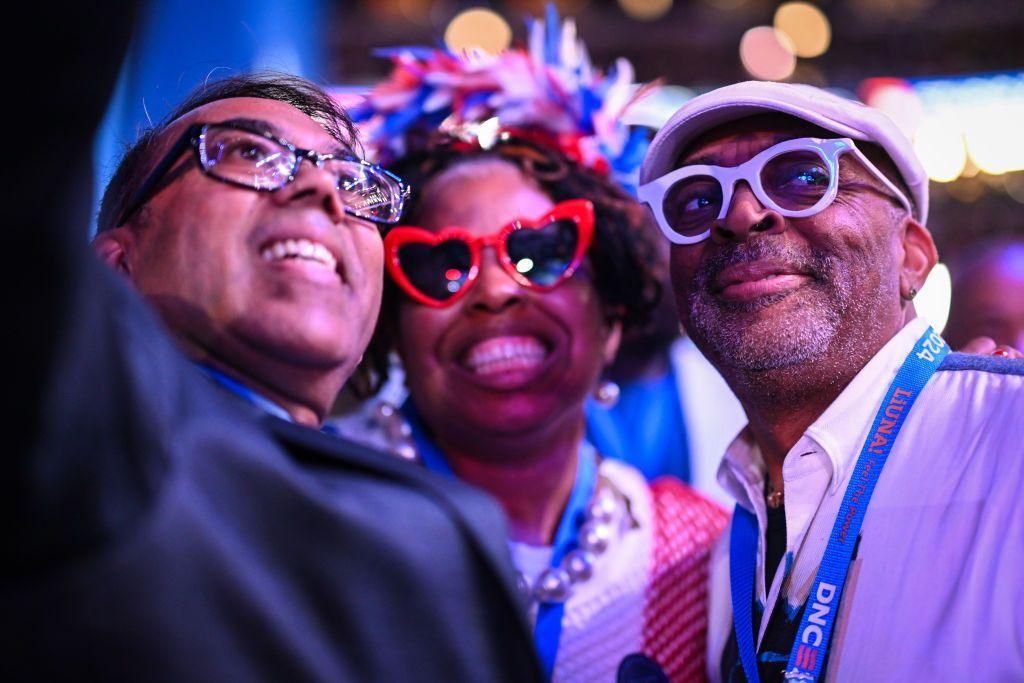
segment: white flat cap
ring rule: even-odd
[[[685,103],[658,132],[647,151],[640,173],[640,184],[649,182],[675,169],[677,159],[684,148],[702,133],[728,122],[765,112],[780,112],[806,121],[844,137],[877,144],[889,155],[910,191],[915,205],[915,218],[925,225],[928,213],[928,177],[910,142],[889,117],[879,110],[812,86],[760,81],[747,81],[719,88],[698,96]]]

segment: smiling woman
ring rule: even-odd
[[[388,353],[398,350],[410,396],[401,411],[411,427],[418,456],[428,468],[471,482],[499,499],[509,518],[511,551],[537,627],[537,645],[555,680],[609,680],[620,666],[656,666],[677,680],[702,670],[704,561],[723,520],[722,512],[674,479],[648,485],[638,471],[620,462],[602,459],[583,438],[585,404],[617,350],[622,328],[644,323],[655,294],[649,248],[636,204],[611,182],[572,162],[557,150],[511,138],[492,150],[454,150],[445,144],[394,167],[423,189],[413,196],[409,216],[384,240],[388,271],[382,316],[369,355],[379,374],[386,373]],[[685,635],[664,633],[655,627],[670,604],[686,627]]]
[[[462,444],[479,443],[481,438],[499,442],[485,451],[496,457],[529,462],[564,435],[576,441],[585,399],[595,385],[603,366],[611,361],[617,348],[622,315],[606,309],[588,261],[575,277],[570,268],[575,243],[561,265],[559,280],[542,287],[506,271],[496,250],[484,247],[472,286],[467,286],[443,308],[424,305],[408,296],[399,297],[394,312],[395,335],[414,403],[447,450],[466,450]],[[429,180],[419,200],[424,204],[417,214],[430,231],[457,226],[479,239],[502,233],[503,226],[520,225],[512,234],[542,231],[522,226],[518,221],[549,215],[556,206],[540,187],[509,162],[485,158],[464,161]],[[534,241],[529,253],[539,262],[547,247]],[[546,535],[545,530],[523,529],[522,533],[539,541]]]
[[[703,676],[707,561],[710,547],[724,523],[724,513],[678,481],[664,478],[650,486],[632,466],[604,458],[584,439],[585,405],[617,350],[623,330],[646,323],[659,292],[653,264],[657,253],[642,208],[610,177],[612,168],[629,172],[628,163],[596,144],[593,121],[575,124],[571,135],[554,129],[556,102],[543,99],[518,104],[515,127],[503,123],[507,111],[460,112],[439,132],[425,119],[405,133],[401,155],[391,155],[389,168],[415,188],[401,223],[385,237],[386,280],[381,318],[363,366],[363,387],[372,389],[386,379],[392,352],[400,356],[410,397],[399,411],[412,442],[395,439],[396,450],[412,451],[427,468],[471,483],[496,497],[509,517],[509,548],[535,625],[535,640],[546,674],[552,680],[693,680]],[[433,53],[409,73],[466,69],[468,65],[447,54]],[[488,76],[474,70],[474,82],[507,82],[499,74],[524,58],[519,51],[498,58]],[[563,81],[537,92],[582,92]],[[458,92],[450,101],[482,101],[480,94]],[[534,65],[535,72],[556,79],[555,67]],[[621,124],[613,123],[621,141],[630,138]],[[389,98],[369,99],[370,110]],[[383,136],[381,153],[396,136]],[[523,119],[546,112],[526,126]]]

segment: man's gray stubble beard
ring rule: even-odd
[[[848,277],[843,277],[836,259],[812,247],[803,253],[781,243],[760,240],[746,244],[741,244],[708,260],[698,271],[694,288],[688,297],[690,333],[701,346],[705,346],[727,367],[746,372],[754,372],[784,368],[817,358],[828,351],[852,302],[852,283]],[[711,285],[716,275],[727,266],[764,259],[785,263],[797,272],[809,274],[812,280],[797,289],[745,302],[721,302],[711,294]],[[751,324],[749,316],[760,310],[799,296],[790,315],[781,314],[771,324],[760,321]]]

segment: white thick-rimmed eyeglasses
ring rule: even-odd
[[[912,213],[911,205],[905,194],[878,170],[849,138],[828,139],[800,138],[785,141],[769,147],[742,164],[732,167],[693,165],[684,166],[639,187],[638,198],[650,206],[665,237],[674,244],[695,244],[707,238],[715,221],[725,218],[729,210],[736,185],[741,180],[746,182],[762,205],[786,217],[798,218],[810,216],[822,211],[832,203],[838,193],[840,156],[849,152],[887,188],[892,192],[908,212]]]

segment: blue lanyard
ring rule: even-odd
[[[588,442],[584,441],[581,445],[575,482],[555,535],[554,548],[550,566],[559,567],[566,554],[578,548],[578,531],[585,518],[585,507],[592,497],[597,483],[597,463],[596,452]],[[564,611],[564,603],[546,603],[539,604],[534,636],[535,642],[541,661],[546,680],[550,680],[552,675],[559,645]]]
[[[210,366],[200,363],[194,363],[195,367],[205,374],[211,379],[227,390],[269,414],[289,422],[293,421],[291,415],[280,406],[260,395],[249,388]]]
[[[550,566],[559,567],[565,555],[577,548],[578,531],[585,518],[585,508],[592,497],[597,483],[597,461],[596,450],[585,440],[580,447],[576,477],[571,493],[555,534],[554,549]],[[534,639],[546,680],[551,680],[560,640],[565,603],[546,603],[539,604],[534,633]],[[437,473],[454,478],[454,473],[440,450],[427,434],[425,426],[411,401],[407,401],[400,410],[412,429],[412,436],[420,457],[427,468]]]
[[[812,683],[817,680],[824,664],[843,588],[866,511],[881,471],[909,412],[923,388],[950,350],[939,335],[929,326],[904,361],[888,389],[861,450],[843,499],[817,574],[811,588],[785,673],[786,680]],[[752,619],[753,591],[759,533],[756,515],[737,504],[733,517],[730,546],[730,572],[734,625],[739,655],[748,683],[759,683]]]

